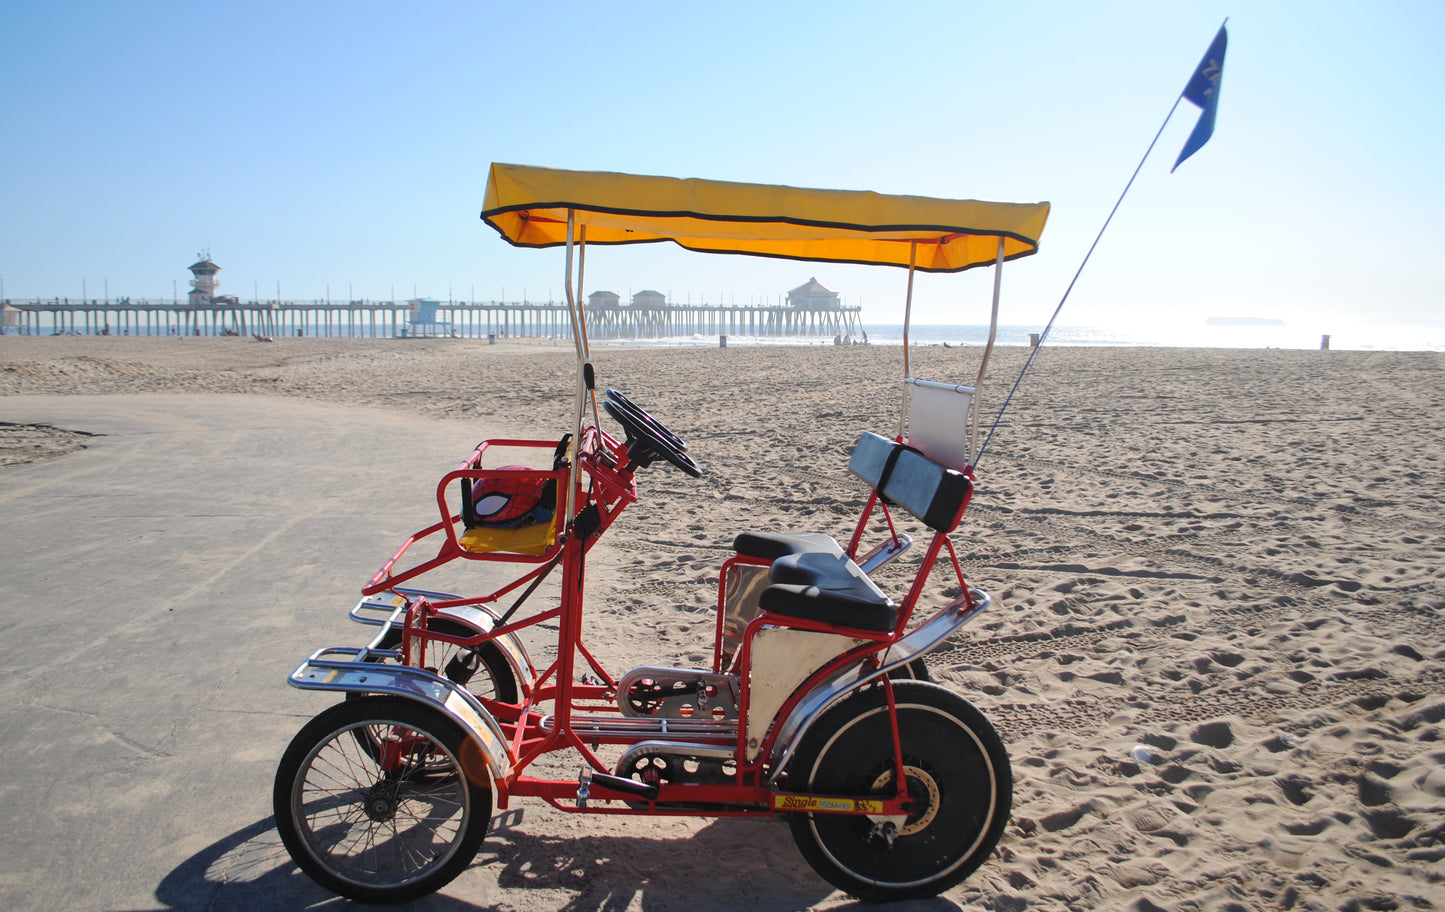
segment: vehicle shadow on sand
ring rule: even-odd
[[[686,840],[616,835],[561,836],[522,829],[523,810],[498,813],[474,864],[444,892],[393,908],[443,912],[522,907],[563,912],[622,912],[630,907],[656,912],[722,912],[745,908],[759,912],[793,912],[826,902],[829,909],[852,907],[816,876],[798,854],[785,824],[724,818],[707,824]],[[319,887],[296,868],[280,842],[272,818],[268,817],[214,842],[173,869],[155,889],[159,909],[222,912],[259,912],[280,909],[381,908],[357,906]],[[945,898],[890,904],[889,912],[952,912],[959,907]],[[527,891],[536,891],[530,902],[524,900]]]

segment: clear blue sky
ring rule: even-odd
[[[391,297],[562,298],[562,253],[512,249],[478,220],[490,161],[952,197],[1053,202],[1040,253],[1004,269],[1004,323],[1040,323],[1048,317],[1124,184],[1226,15],[1231,34],[1215,138],[1171,176],[1168,172],[1198,113],[1182,104],[1066,306],[1061,322],[1081,325],[1154,313],[1187,322],[1213,315],[1297,318],[1338,313],[1423,322],[1444,317],[1439,272],[1445,187],[1440,168],[1445,3],[1214,3],[733,2],[728,4],[632,3],[82,3],[61,1],[0,6],[0,156],[0,268],[6,298],[94,296],[169,297],[198,251],[208,246],[227,294],[293,298]],[[773,299],[812,276],[864,307],[867,322],[899,321],[906,272],[697,255],[655,246],[591,251],[585,291],[659,289],[678,301]],[[989,275],[921,279],[914,308],[917,322],[986,322]]]

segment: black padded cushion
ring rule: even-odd
[[[791,554],[775,559],[769,573],[773,584],[764,589],[760,597],[760,607],[769,613],[872,632],[892,631],[897,619],[897,606],[840,549],[837,554],[816,551]]]
[[[773,560],[789,555],[807,553],[825,553],[841,557],[844,553],[834,539],[823,533],[795,533],[742,532],[735,538],[734,549],[737,553],[758,559]]]
[[[918,450],[871,433],[864,433],[859,439],[850,460],[849,470],[864,480],[889,502],[898,505],[936,531],[951,532],[960,517],[962,508],[972,491],[972,481],[963,473],[935,462]]]

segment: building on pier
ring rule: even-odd
[[[841,303],[838,292],[828,289],[812,277],[807,283],[789,291],[787,295],[787,303],[794,308],[809,310],[839,310]]]
[[[198,254],[198,261],[187,268],[193,273],[193,278],[190,282],[191,288],[188,294],[188,301],[191,308],[213,307],[216,297],[215,292],[219,285],[217,277],[220,267],[211,261],[208,253]]]

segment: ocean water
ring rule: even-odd
[[[1371,351],[1445,351],[1445,323],[1417,325],[1366,323],[1331,326],[1326,330],[1285,325],[1211,325],[1202,320],[1192,325],[1137,324],[1118,326],[1054,326],[1044,342],[1045,346],[1136,347],[1160,347],[1316,350],[1322,348],[1322,337],[1328,334],[1330,350]],[[924,325],[911,326],[908,342],[913,345],[984,346],[988,337],[987,325]],[[651,340],[630,340],[618,343],[594,341],[593,345],[718,346],[717,335],[695,335]],[[764,337],[728,336],[728,345],[832,345],[832,338]],[[1000,325],[994,343],[999,346],[1028,346],[1033,334],[1042,334],[1042,326]],[[862,324],[867,342],[874,345],[902,345],[902,324]],[[863,342],[862,335],[852,341]]]
[[[1098,346],[1316,350],[1322,348],[1322,337],[1328,334],[1330,350],[1367,351],[1422,351],[1445,352],[1445,320],[1406,324],[1379,322],[1340,323],[1322,319],[1315,325],[1216,325],[1202,319],[1172,323],[1143,322],[1110,326],[1055,325],[1044,342],[1048,346]],[[912,325],[908,338],[912,345],[983,346],[988,339],[987,325]],[[593,346],[718,346],[720,337],[714,333],[656,339],[592,340]],[[832,337],[766,337],[729,335],[728,345],[768,346],[832,345]],[[1028,346],[1031,335],[1043,332],[1038,325],[1001,325],[997,331],[996,346]],[[864,323],[867,342],[874,345],[902,345],[903,325]],[[170,335],[172,329],[134,325],[112,330],[117,335]],[[330,335],[337,337],[372,337],[371,326],[334,326]],[[469,338],[485,337],[485,327],[458,326],[459,334]],[[377,326],[376,337],[390,337],[390,326]],[[326,335],[314,327],[306,327],[306,336]],[[280,327],[280,335],[292,336],[295,326]],[[55,327],[41,327],[41,334],[50,335]]]
[[[1292,325],[1214,325],[1203,320],[1172,324],[1132,324],[1113,326],[1084,326],[1054,325],[1044,343],[1053,346],[1136,346],[1247,349],[1275,348],[1309,350],[1322,348],[1322,337],[1328,334],[1330,350],[1379,351],[1445,351],[1445,320],[1437,325],[1404,325],[1380,323],[1360,323],[1307,327]],[[984,345],[987,340],[988,326],[955,326],[923,325],[910,329],[911,344]],[[1031,334],[1043,332],[1040,326],[999,326],[996,345],[1029,345]],[[902,326],[864,324],[870,340],[878,344],[902,344]]]

